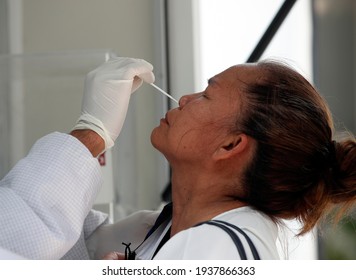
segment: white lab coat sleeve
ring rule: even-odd
[[[24,258],[23,257],[16,254],[5,249],[1,248],[0,249],[0,260],[24,260]]]
[[[102,183],[101,171],[98,162],[84,145],[71,135],[56,132],[48,135],[37,141],[27,156],[18,162],[14,168],[0,181],[0,247],[29,259],[59,259],[77,242],[81,234],[84,221],[91,208]]]
[[[86,243],[88,239],[93,233],[93,232],[109,223],[108,215],[99,211],[94,210],[90,210],[90,211],[85,220],[82,232],[79,239],[76,243],[61,259],[64,260],[89,260],[91,257]]]

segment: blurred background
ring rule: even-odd
[[[155,65],[156,84],[178,98],[185,94],[203,90],[209,78],[233,65],[246,62],[253,50],[280,8],[285,1],[281,0],[53,0],[0,0],[0,177],[2,178],[15,163],[26,154],[37,139],[53,131],[69,132],[79,116],[85,74],[113,56],[124,56],[142,58]],[[348,130],[355,133],[356,127],[355,53],[356,25],[356,0],[297,0],[261,57],[282,59],[296,68],[314,84],[328,101],[334,117],[338,131]],[[105,177],[104,186],[96,202],[95,209],[107,212],[115,222],[138,209],[156,209],[169,200],[169,166],[163,157],[150,144],[150,133],[168,109],[177,106],[148,86],[144,84],[132,98],[124,128],[114,149],[106,153],[100,159]],[[300,238],[293,238],[293,231],[299,227],[296,222],[288,222],[292,231],[280,233],[291,241],[289,246],[280,248],[289,259],[356,259],[356,241],[355,214],[351,213],[336,225],[324,225],[321,229]]]

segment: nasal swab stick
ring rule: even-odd
[[[154,84],[152,83],[150,83],[150,85],[157,89],[159,91],[166,96],[174,101],[178,104],[180,103],[174,98],[166,92]]]

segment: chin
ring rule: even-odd
[[[169,152],[169,146],[167,151],[167,143],[165,140],[168,138],[161,134],[158,127],[157,127],[152,131],[150,139],[152,146],[161,153],[167,158],[167,152]]]
[[[153,129],[151,133],[151,138],[150,136],[151,143],[153,146],[155,148],[160,151],[159,147],[160,145],[158,144],[162,141],[158,141],[163,137],[161,136],[160,136],[158,131],[158,127],[157,127]]]

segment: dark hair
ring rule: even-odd
[[[245,113],[243,118],[238,121],[239,130],[256,139],[257,145],[254,157],[246,170],[244,179],[245,193],[245,198],[252,206],[268,215],[274,219],[281,218],[297,218],[302,222],[303,226],[299,234],[303,234],[311,230],[325,214],[337,204],[342,203],[348,209],[356,199],[356,145],[354,137],[339,142],[333,141],[333,127],[331,114],[324,99],[304,77],[287,65],[278,62],[266,60],[258,63],[257,67],[261,72],[261,77],[252,84],[247,84],[242,91]]]

